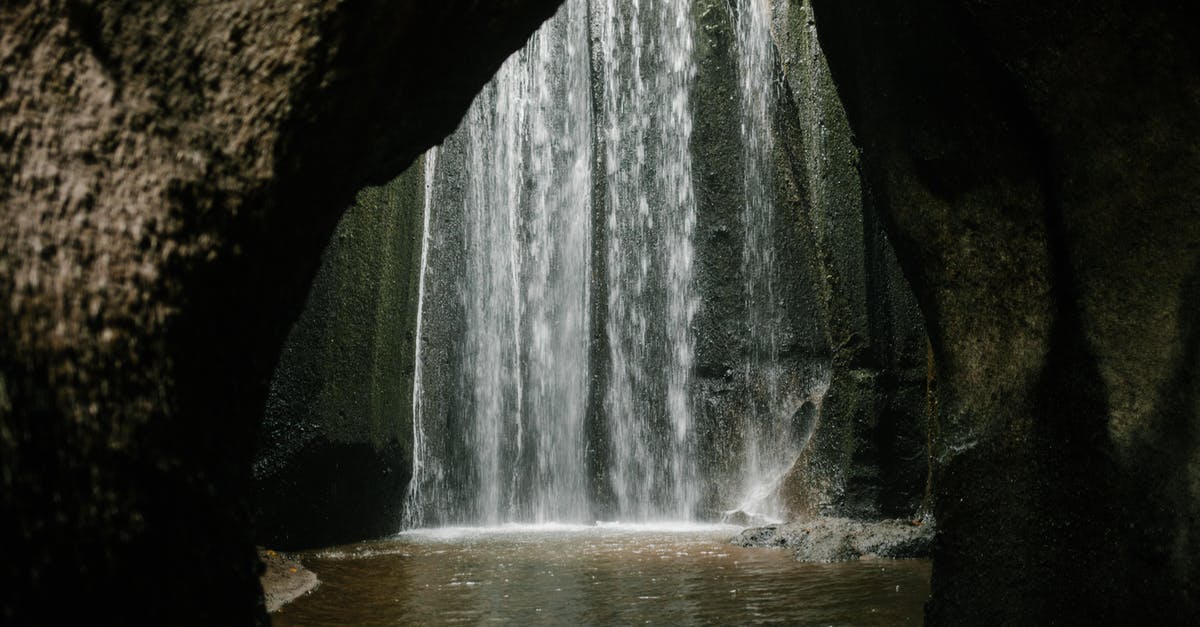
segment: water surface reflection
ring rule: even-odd
[[[602,525],[598,526],[503,527],[496,529],[450,529],[410,532],[391,540],[349,546],[302,555],[301,560],[318,574],[323,583],[316,592],[291,604],[273,617],[275,625],[393,625],[462,623],[567,624],[739,624],[772,622],[792,624],[851,625],[887,625],[920,624],[923,603],[929,592],[930,567],[928,561],[869,561],[826,565],[798,564],[784,551],[738,548],[727,543],[737,530],[731,527]]]

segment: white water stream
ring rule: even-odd
[[[692,0],[568,0],[481,92],[456,135],[426,157],[426,215],[413,404],[414,474],[406,504],[405,527],[561,522],[696,520],[704,489],[698,458],[694,322],[703,296],[697,288],[697,213],[692,151],[696,67]],[[791,416],[780,399],[779,330],[783,313],[776,304],[774,233],[777,224],[772,173],[775,62],[766,1],[737,0],[734,12],[740,92],[743,179],[743,293],[748,327],[745,385],[767,401],[749,409],[741,427],[746,433],[735,469],[743,499],[726,505],[769,517],[781,514],[775,484],[798,454],[788,434]],[[427,273],[453,303],[427,309]],[[454,235],[431,248],[432,230]]]

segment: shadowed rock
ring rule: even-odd
[[[363,185],[384,183],[454,127],[479,87],[558,3],[553,0],[423,2],[157,3],[77,0],[9,4],[0,9],[0,319],[0,587],[0,623],[57,623],[57,612],[84,606],[115,623],[245,624],[265,621],[246,507],[253,447],[271,371],[337,219]],[[167,556],[186,567],[165,575],[160,569]],[[71,604],[60,602],[64,589],[75,595]]]
[[[1118,0],[998,3],[930,0],[814,1],[817,31],[863,155],[863,170],[926,320],[937,370],[937,420],[933,428],[933,501],[939,529],[928,621],[933,624],[1187,623],[1200,613],[1200,562],[1194,558],[1200,526],[1200,446],[1196,437],[1200,378],[1196,349],[1197,269],[1200,265],[1200,61],[1195,10],[1185,3]]]

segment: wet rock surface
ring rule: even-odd
[[[846,518],[823,517],[810,520],[747,529],[731,541],[736,546],[766,548],[780,548],[792,551],[796,560],[805,562],[824,563],[864,559],[899,559],[930,557],[934,534],[934,525],[930,522],[901,520],[865,521]]]
[[[916,515],[928,496],[928,345],[919,309],[900,267],[872,196],[863,190],[858,149],[819,44],[809,2],[771,3],[772,32],[775,42],[770,129],[774,139],[769,171],[775,213],[772,246],[780,323],[777,333],[782,394],[772,420],[794,420],[795,451],[803,451],[779,486],[784,508],[792,516],[899,517]],[[698,211],[697,280],[703,298],[696,318],[698,413],[702,459],[717,459],[745,444],[753,417],[770,405],[769,386],[747,384],[746,367],[754,348],[744,330],[748,317],[741,275],[744,255],[743,186],[746,182],[739,133],[737,2],[698,0],[693,4],[698,72],[695,85],[696,131],[692,142]],[[722,485],[710,507],[727,506],[743,485]],[[716,478],[724,469],[706,469]]]
[[[284,550],[329,546],[392,534],[398,530],[403,499],[411,474],[411,395],[422,226],[422,183],[419,162],[389,184],[363,190],[342,219],[324,253],[305,306],[288,335],[272,379],[255,459],[252,503],[258,544]]]
[[[829,382],[810,430],[812,439],[785,482],[793,511],[800,515],[873,519],[914,516],[924,506],[928,491],[928,425],[931,407],[926,402],[930,368],[924,324],[913,293],[900,268],[891,239],[886,232],[877,199],[861,177],[861,155],[817,36],[817,29],[810,1],[772,3],[773,32],[779,61],[781,171],[791,183],[788,207],[807,238],[801,243],[815,268],[815,282],[805,273],[793,273],[788,279],[817,294],[819,326],[828,359]]]
[[[259,555],[266,568],[260,578],[263,589],[265,605],[268,613],[274,613],[289,603],[314,590],[321,584],[315,573],[307,569],[299,560],[272,550],[260,550]]]

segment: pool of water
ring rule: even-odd
[[[299,555],[304,564],[319,575],[322,586],[273,615],[274,625],[394,625],[464,623],[561,624],[731,624],[776,623],[824,625],[890,625],[921,624],[923,604],[929,592],[930,568],[928,560],[872,561],[820,565],[797,563],[783,550],[739,548],[728,543],[739,528],[723,526],[662,525],[658,526],[623,525],[552,526],[411,531],[389,540],[347,546]]]

